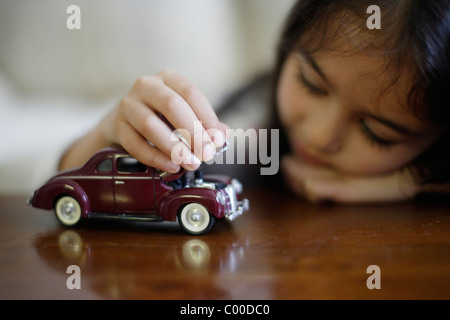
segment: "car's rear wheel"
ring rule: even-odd
[[[215,221],[215,218],[208,211],[203,205],[196,203],[189,203],[182,208],[178,215],[178,219],[181,226],[188,233],[197,235],[206,233],[211,229]]]
[[[59,198],[54,207],[55,214],[60,223],[66,226],[70,227],[75,226],[80,223],[81,219],[81,208],[77,200],[70,196],[64,196]]]

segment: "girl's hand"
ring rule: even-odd
[[[60,170],[74,165],[80,165],[86,160],[87,156],[83,156],[83,152],[92,154],[102,148],[119,144],[139,161],[149,166],[173,173],[180,169],[180,165],[187,170],[194,170],[198,168],[202,161],[208,161],[214,157],[216,149],[224,144],[227,125],[220,123],[211,105],[201,91],[187,79],[181,75],[171,70],[165,70],[155,75],[142,77],[135,82],[131,89],[120,101],[116,108],[92,131],[75,143],[62,160],[60,166]],[[189,146],[180,142],[174,133],[175,128],[181,134]],[[172,150],[176,150],[177,162],[172,160]]]
[[[288,185],[296,194],[305,197],[308,201],[317,202],[330,201],[344,203],[382,202],[395,201],[404,201],[412,198],[418,193],[419,188],[414,182],[407,170],[396,171],[388,174],[375,176],[354,176],[344,175],[331,169],[313,166],[293,156],[289,155],[282,158],[282,168],[285,179]]]

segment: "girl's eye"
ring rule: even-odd
[[[300,81],[308,90],[311,94],[316,95],[321,97],[329,95],[328,94],[328,92],[313,85],[310,81],[306,79],[303,73],[299,69],[298,76],[298,77]]]
[[[360,125],[364,135],[365,135],[368,140],[370,144],[373,144],[382,148],[386,148],[394,144],[392,143],[394,142],[386,140],[379,137],[375,134],[373,132],[367,125],[363,118],[360,121]]]

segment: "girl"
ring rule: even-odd
[[[312,201],[363,202],[395,201],[409,199],[424,191],[441,191],[450,178],[448,141],[450,65],[450,4],[447,0],[425,1],[416,0],[377,1],[381,12],[381,29],[369,30],[365,22],[369,16],[366,11],[373,1],[351,0],[345,1],[301,0],[292,9],[282,34],[273,76],[273,128],[279,128],[282,133],[280,144],[283,175],[287,183],[295,193]],[[171,161],[171,150],[177,143],[170,138],[174,128],[186,129],[185,140],[194,147],[180,165],[188,170],[196,170],[202,161],[212,159],[216,148],[222,145],[227,126],[219,120],[205,96],[187,79],[173,71],[166,70],[158,74],[139,79],[118,105],[96,128],[72,145],[61,160],[60,169],[81,165],[88,157],[101,148],[119,143],[132,155],[145,164],[170,172],[177,172],[181,167]],[[203,127],[202,137],[194,135],[194,124],[201,120]]]

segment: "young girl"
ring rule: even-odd
[[[366,10],[374,1],[351,0],[347,1],[301,0],[295,5],[287,19],[280,43],[273,78],[273,128],[279,128],[282,132],[280,144],[283,177],[294,192],[312,201],[363,202],[395,201],[409,199],[424,191],[445,191],[444,186],[450,179],[449,135],[450,33],[450,4],[447,0],[425,1],[416,0],[379,1],[381,29],[368,29],[366,22],[370,15]],[[196,170],[202,161],[209,161],[224,141],[227,126],[219,120],[205,96],[187,79],[170,69],[155,75],[140,78],[112,112],[93,130],[72,145],[61,160],[60,169],[81,165],[95,152],[104,147],[120,144],[132,155],[145,164],[170,172],[177,172],[181,166],[171,161],[171,150],[178,143],[171,138],[173,129],[186,129],[185,139],[193,147],[180,165],[188,170]],[[204,125],[201,135],[194,136],[194,124],[198,120]]]

